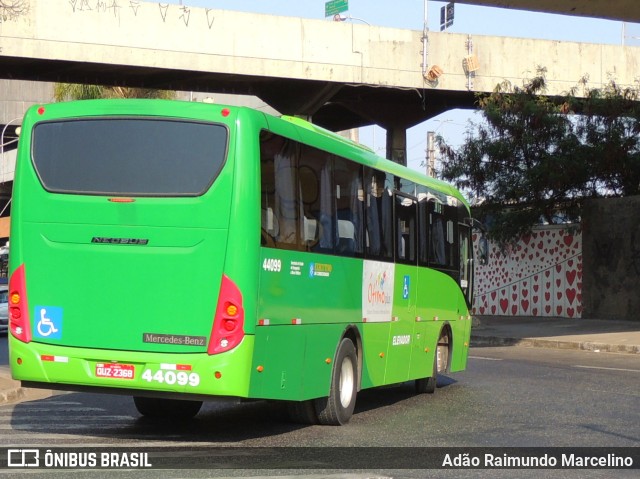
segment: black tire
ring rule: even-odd
[[[159,418],[190,419],[194,417],[199,411],[202,405],[202,401],[183,400],[142,397],[134,397],[134,404],[139,413],[146,417]]]
[[[290,421],[295,423],[311,425],[318,424],[318,417],[315,409],[314,400],[307,400],[303,401],[287,401],[286,408]]]
[[[432,394],[435,392],[437,383],[437,372],[438,368],[437,361],[437,353],[434,358],[432,372],[432,376],[430,377],[418,379],[415,382],[415,390],[417,394]]]
[[[320,398],[315,400],[315,408],[319,423],[325,425],[344,425],[349,421],[353,413],[355,406],[357,391],[357,354],[356,349],[352,341],[347,338],[343,338],[338,348],[334,362],[332,374],[330,392],[328,397]]]
[[[432,394],[435,392],[437,385],[437,377],[439,373],[443,373],[447,371],[449,366],[449,335],[443,330],[440,335],[436,344],[436,348],[433,366],[432,376],[427,378],[423,378],[415,380],[415,387],[416,393],[421,394],[425,393]]]

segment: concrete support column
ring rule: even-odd
[[[389,159],[404,166],[407,166],[407,147],[406,128],[398,127],[387,127],[386,143],[387,159]]]

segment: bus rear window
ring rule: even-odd
[[[100,195],[150,196],[198,196],[207,191],[221,170],[226,156],[228,132],[224,125],[169,119],[131,118],[113,118],[79,119],[41,123],[36,125],[33,135],[33,162],[38,175],[45,189],[51,192]]]

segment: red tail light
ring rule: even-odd
[[[26,288],[24,263],[15,270],[11,276],[9,284],[9,296],[8,301],[10,332],[17,339],[23,342],[27,343],[31,341],[31,333],[27,300],[26,293]]]
[[[242,294],[234,282],[223,274],[216,312],[210,338],[207,352],[211,355],[228,351],[236,347],[242,340],[244,336],[244,312],[242,304]]]

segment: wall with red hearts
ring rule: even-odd
[[[497,244],[489,241],[487,265],[480,265],[476,259],[475,282],[475,294],[473,314],[486,315],[559,317],[580,318],[582,314],[582,276],[583,272],[582,255],[582,234],[579,229],[573,230],[565,226],[547,226],[534,229],[531,235],[524,237],[516,244],[506,250],[501,250]],[[474,234],[474,243],[477,259],[479,234]]]

